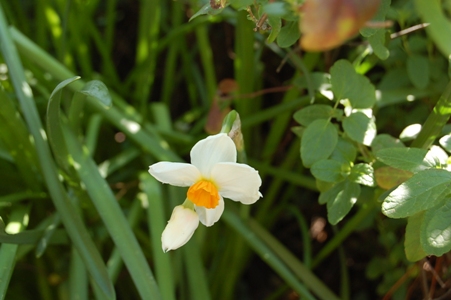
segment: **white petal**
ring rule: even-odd
[[[222,197],[221,197],[219,201],[219,203],[217,207],[210,209],[208,209],[202,206],[195,206],[197,214],[198,214],[200,222],[206,226],[209,227],[211,226],[219,220],[224,210],[224,201]]]
[[[171,185],[184,187],[186,186],[190,186],[196,182],[201,176],[199,170],[194,166],[190,164],[185,163],[163,162],[158,163],[154,164],[149,167],[149,173],[159,181],[163,183],[171,184]]]
[[[230,137],[229,137],[224,133],[220,133],[220,134],[209,136],[195,144],[190,153],[191,159],[191,163],[198,168],[201,173],[203,177],[209,179],[212,167],[219,162],[236,162],[236,150],[235,145]]]
[[[197,228],[199,223],[199,218],[197,213],[191,209],[185,207],[181,205],[175,207],[172,213],[171,217],[162,234],[161,240],[162,242],[162,248],[165,253],[171,250],[174,250],[182,246],[188,242]]]
[[[253,168],[245,164],[231,163],[217,163],[212,170],[212,178],[219,188],[219,192],[222,197],[232,199],[230,200],[238,201],[244,204],[250,204],[254,203],[262,196],[259,190],[262,182],[258,172]]]

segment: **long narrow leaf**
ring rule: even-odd
[[[88,193],[122,257],[142,298],[161,299],[160,293],[157,285],[143,253],[125,217],[108,184],[100,174],[97,166],[89,155],[84,151],[76,138],[67,125],[62,124],[64,135],[67,145],[74,162],[77,166],[76,169],[80,178],[86,187]]]
[[[23,68],[16,49],[10,35],[1,5],[0,5],[0,49],[7,64],[15,90],[17,97],[18,98],[29,130],[34,138],[39,160],[48,189],[56,207],[60,213],[66,229],[72,241],[82,257],[92,276],[103,292],[109,298],[115,298],[114,289],[108,277],[105,266],[79,215],[73,213],[74,209],[70,202],[64,189],[58,177],[58,173],[51,157],[50,150],[42,134],[43,130],[41,122],[32,95],[30,86],[27,83]]]
[[[10,279],[14,269],[15,264],[18,245],[10,244],[2,244],[0,248],[0,290],[0,299],[4,299],[6,294]],[[13,234],[16,234],[23,230],[28,224],[28,214],[29,208],[20,206],[15,209],[11,215],[10,221],[6,229],[8,231]]]
[[[225,210],[223,214],[223,218],[227,223],[231,227],[241,235],[242,235],[252,249],[270,266],[295,290],[306,299],[315,299],[313,295],[308,290],[306,286],[300,282],[283,262],[252,230],[241,221],[237,214],[234,213],[230,210]],[[334,297],[329,299],[335,299]]]
[[[175,294],[175,286],[170,257],[170,254],[164,253],[161,246],[161,235],[167,221],[165,217],[161,187],[157,181],[147,173],[143,173],[139,176],[141,184],[141,187],[145,194],[148,205],[147,210],[147,217],[151,240],[156,271],[157,280],[161,290],[162,295],[165,300],[176,299]]]

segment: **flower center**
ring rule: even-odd
[[[206,180],[201,180],[196,183],[190,187],[187,193],[187,198],[192,202],[198,206],[203,206],[207,208],[215,208],[219,203],[220,198],[217,187],[211,182]]]

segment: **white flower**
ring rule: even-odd
[[[175,207],[173,211],[170,219],[164,231],[163,231],[161,239],[162,243],[162,248],[164,252],[176,249],[182,246],[187,243],[194,233],[198,226],[199,222],[199,218],[196,212],[189,208],[184,207],[183,204]]]
[[[225,133],[220,133],[206,138],[195,144],[190,153],[191,159],[191,164],[185,163],[161,162],[154,164],[149,167],[149,173],[158,180],[163,183],[167,183],[175,186],[190,187],[187,193],[187,199],[192,202],[199,218],[200,222],[207,226],[211,226],[218,221],[224,210],[224,202],[223,197],[246,204],[250,204],[254,203],[262,196],[259,190],[262,181],[257,171],[248,165],[236,163],[236,159],[237,155],[235,146],[231,138]]]

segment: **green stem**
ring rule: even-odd
[[[235,53],[234,66],[235,76],[238,86],[238,94],[248,94],[254,92],[256,80],[256,66],[254,58],[254,40],[255,40],[253,28],[254,24],[247,19],[248,12],[244,11],[239,11],[237,17],[237,24],[235,30]],[[242,118],[243,122],[259,108],[255,98],[237,98],[234,103],[238,112]],[[243,136],[246,141],[247,149],[253,144],[255,138],[251,134],[250,128],[243,128]]]
[[[443,127],[447,122],[451,115],[451,82],[449,82],[434,108],[424,123],[420,132],[416,139],[412,142],[411,146],[426,149],[428,149],[439,135]]]

